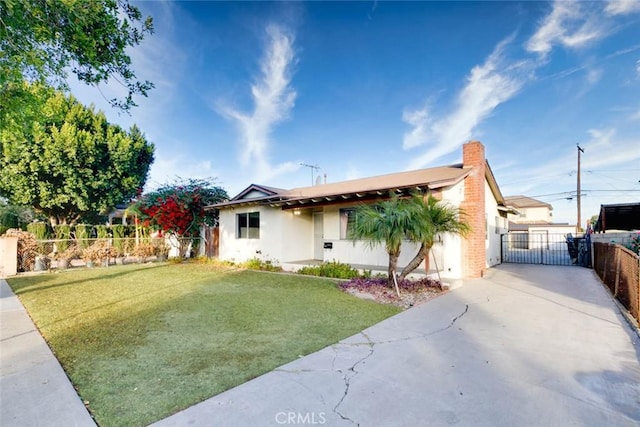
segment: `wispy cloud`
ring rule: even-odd
[[[609,15],[624,15],[633,13],[640,12],[640,1],[636,0],[609,0],[605,8],[605,12]]]
[[[589,11],[585,11],[581,2],[565,1],[555,1],[553,5],[551,12],[547,15],[535,33],[526,44],[527,51],[539,54],[543,58],[552,50],[554,45],[559,45],[570,48],[580,47],[603,37],[606,33],[606,25],[603,20],[599,19],[598,14]]]
[[[465,87],[458,94],[453,111],[444,117],[435,117],[429,110],[429,102],[422,108],[415,110],[404,110],[402,119],[413,128],[404,134],[403,147],[408,149],[429,143],[429,149],[423,154],[413,159],[409,165],[409,169],[419,168],[440,157],[458,149],[460,145],[470,139],[476,130],[477,126],[494,111],[496,107],[512,98],[524,84],[530,64],[526,62],[508,64],[504,58],[504,49],[512,41],[512,36],[499,43],[483,64],[474,67],[468,76]]]
[[[296,91],[291,85],[292,68],[296,61],[293,44],[294,36],[285,28],[273,24],[266,27],[267,42],[265,54],[260,63],[261,76],[251,85],[251,91],[254,107],[252,113],[245,113],[225,103],[218,103],[217,110],[222,116],[235,122],[240,132],[240,161],[243,167],[251,167],[254,172],[254,179],[262,181],[268,180],[278,175],[299,169],[299,164],[292,162],[287,162],[276,165],[271,164],[269,158],[270,136],[274,126],[288,119],[295,103]]]

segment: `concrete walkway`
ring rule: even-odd
[[[0,426],[96,426],[62,368],[41,336],[21,303],[4,280],[0,279]]]
[[[337,344],[298,360],[156,423],[157,427],[194,425],[227,426],[276,426],[280,425],[375,426],[638,426],[640,422],[640,347],[636,333],[629,327],[592,271],[578,267],[533,266],[510,264],[491,269],[487,278],[465,282],[464,286],[425,304],[402,313]]]
[[[575,267],[511,265],[491,269],[485,279],[464,282],[464,286],[376,325],[337,344],[286,365],[159,422],[155,426],[276,426],[280,425],[375,426],[567,426],[636,426],[640,424],[640,347],[638,336],[631,330],[591,270]],[[61,368],[20,304],[4,281],[0,280],[1,335],[0,340],[0,426],[90,426],[93,422]]]

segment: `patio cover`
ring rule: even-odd
[[[640,203],[633,203],[631,204],[619,204],[601,205],[599,217],[594,227],[594,231],[599,232],[604,232],[607,230],[640,230]]]

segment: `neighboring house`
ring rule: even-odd
[[[513,209],[513,211],[508,213],[508,220],[515,224],[550,224],[552,221],[552,212],[553,208],[550,204],[523,195],[509,196],[505,197],[505,204]]]
[[[505,202],[484,154],[484,146],[477,140],[463,145],[463,164],[452,165],[287,190],[252,184],[229,201],[211,206],[220,210],[219,258],[239,262],[256,257],[278,262],[286,268],[293,269],[299,264],[334,260],[365,268],[376,266],[385,271],[389,258],[383,244],[370,249],[366,242],[348,240],[349,229],[355,221],[355,206],[364,203],[374,203],[388,198],[391,192],[401,196],[407,196],[416,190],[431,195],[463,210],[473,230],[467,238],[447,234],[434,248],[437,265],[443,277],[456,278],[468,278],[481,277],[485,269],[500,263],[500,237],[507,227]],[[402,246],[399,266],[405,266],[417,252],[418,245],[407,240]]]

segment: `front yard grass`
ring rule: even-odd
[[[351,335],[398,312],[399,308],[358,299],[340,291],[331,280],[251,271],[225,271],[208,264],[157,264],[153,265],[132,265],[12,278],[8,282],[26,308],[74,384],[100,426],[128,426],[149,424],[258,376],[299,357],[311,353]]]

